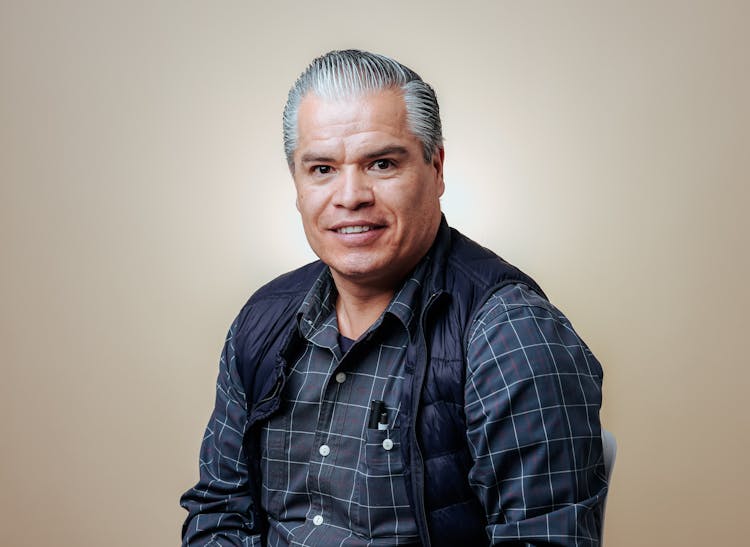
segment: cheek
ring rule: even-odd
[[[435,189],[432,185],[432,181],[421,181],[411,186],[408,191],[401,196],[401,206],[407,211],[421,216],[427,212],[432,210],[438,200]]]
[[[325,199],[321,199],[322,196],[309,192],[298,194],[296,202],[297,206],[303,225],[306,229],[306,231],[313,232],[316,228],[325,223],[325,210],[326,204]]]
[[[303,217],[307,217],[311,215],[314,208],[314,202],[315,204],[314,196],[308,191],[298,191],[295,202],[297,209]]]

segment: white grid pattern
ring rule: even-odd
[[[301,308],[300,330],[307,341],[294,362],[282,394],[281,409],[264,425],[262,434],[263,506],[269,517],[268,547],[283,547],[290,545],[355,547],[397,545],[414,545],[417,541],[416,527],[405,489],[398,414],[406,346],[413,317],[412,309],[419,296],[420,282],[414,277],[407,281],[378,321],[342,356],[334,306],[337,293],[327,272],[312,289]],[[389,429],[385,431],[366,428],[372,399],[384,400],[389,416]],[[388,438],[394,443],[390,451],[384,448],[383,443]],[[335,381],[336,374],[346,373],[345,382]],[[324,444],[330,452],[323,456],[319,450]],[[322,523],[315,523],[315,517],[322,518]]]

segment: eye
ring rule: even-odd
[[[372,165],[374,169],[381,170],[386,170],[391,168],[394,166],[393,162],[389,159],[380,159],[375,161]]]
[[[321,175],[329,174],[333,171],[332,170],[331,166],[325,165],[316,165],[311,168],[311,172],[315,174],[323,174]]]

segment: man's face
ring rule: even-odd
[[[443,152],[436,153],[429,164],[424,161],[422,144],[408,129],[405,105],[400,92],[387,90],[357,98],[328,101],[309,93],[301,102],[298,115],[298,142],[294,157],[294,178],[297,194],[297,207],[301,215],[306,236],[313,250],[331,269],[337,283],[348,282],[357,286],[393,289],[424,255],[432,244],[440,222],[440,197],[443,192]]]

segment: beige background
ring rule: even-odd
[[[620,448],[607,517],[607,547],[739,545],[746,538],[748,422],[749,199],[747,187],[750,157],[750,8],[748,2],[347,2],[1,2],[0,9],[0,237],[2,241],[0,523],[3,546],[175,546],[183,516],[177,498],[196,478],[199,441],[212,404],[217,359],[226,328],[249,293],[272,276],[311,259],[293,205],[294,195],[281,150],[280,115],[289,85],[312,57],[333,48],[359,46],[399,57],[435,85],[442,103],[446,138],[446,213],[451,223],[532,273],[567,314],[604,364],[606,379],[603,421],[618,437]]]

